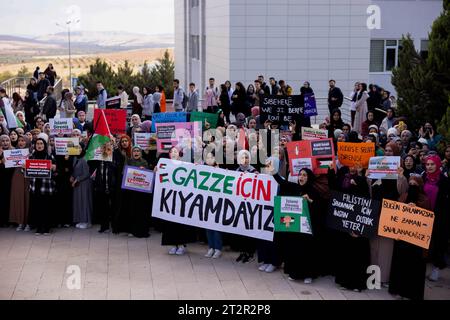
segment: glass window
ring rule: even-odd
[[[396,55],[397,49],[395,48],[387,48],[386,51],[386,66],[385,70],[387,71],[391,71],[396,65]]]
[[[199,36],[195,35],[191,35],[190,38],[190,47],[191,59],[194,59],[199,60],[200,58],[200,49]]]
[[[370,57],[370,72],[383,72],[384,70],[384,40],[371,40]]]

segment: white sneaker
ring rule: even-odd
[[[213,259],[217,259],[221,257],[222,253],[221,250],[215,250],[215,252],[213,256],[212,257]]]
[[[269,265],[270,264],[265,264],[261,265],[258,269],[260,271],[264,272]]]
[[[209,258],[213,257],[214,253],[214,249],[210,248],[205,255],[205,257]]]
[[[79,226],[80,229],[87,229],[87,224],[85,223],[80,223]]]
[[[311,284],[312,282],[312,278],[305,278],[304,280],[304,284]]]
[[[21,223],[16,229],[16,231],[22,231],[23,230],[23,226]]]
[[[185,247],[184,246],[180,246],[176,251],[176,255],[184,255],[186,251]]]
[[[77,225],[76,223],[76,228],[81,228],[82,223],[78,223]]]
[[[433,267],[432,270],[431,274],[428,276],[428,280],[435,282],[437,282],[439,279],[439,268]]]
[[[270,273],[274,272],[277,268],[277,267],[271,264],[270,264],[266,267],[265,271],[266,273]]]
[[[25,229],[24,230],[25,232],[29,232],[31,229],[29,225],[26,225]]]
[[[175,255],[177,252],[177,247],[174,247],[170,249],[168,253],[170,255]]]
[[[288,279],[290,281],[297,281],[295,279],[289,276]]]

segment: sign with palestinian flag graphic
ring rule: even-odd
[[[94,134],[89,141],[85,157],[86,161],[97,160],[107,161],[112,162],[112,157],[113,151],[112,146],[107,146],[107,143],[111,141],[111,134],[106,118],[104,110],[100,110],[100,112],[95,113],[94,122]]]
[[[307,202],[303,197],[295,197],[277,196],[275,199],[274,218],[275,232],[290,232],[312,234],[311,222],[310,218],[309,209]]]

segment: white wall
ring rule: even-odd
[[[177,78],[184,84],[186,80],[187,74],[186,70],[187,64],[186,56],[188,53],[185,48],[185,38],[186,34],[185,25],[185,3],[189,1],[186,0],[174,0],[175,32],[175,47],[174,51],[175,71],[175,78]]]
[[[442,12],[443,4],[443,0],[372,0],[372,3],[379,6],[381,10],[381,29],[377,30],[375,29],[371,31],[371,39],[401,39],[403,34],[411,33],[416,48],[419,52],[421,40],[426,40],[431,29],[432,23]],[[370,73],[370,82],[378,84],[390,91],[395,95],[395,90],[391,83],[392,74],[390,72],[386,73]]]

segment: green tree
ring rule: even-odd
[[[136,76],[133,75],[134,72],[133,67],[129,62],[128,60],[125,60],[123,65],[118,66],[118,70],[116,76],[114,80],[116,88],[118,85],[122,85],[127,93],[130,94],[130,98],[134,97],[133,96],[132,93],[132,89],[136,84]]]
[[[14,75],[9,71],[4,72],[0,73],[0,83],[5,81],[14,77]]]
[[[167,98],[170,99],[173,97],[173,83],[175,71],[175,65],[173,59],[170,58],[169,50],[166,50],[163,57],[158,59],[157,60],[156,64],[152,70],[151,77],[156,80],[158,84],[161,84],[164,88]]]
[[[22,66],[20,70],[18,71],[17,76],[18,77],[22,77],[24,78],[31,77],[31,73],[26,66]]]
[[[107,63],[98,58],[97,58],[94,64],[90,65],[88,73],[79,77],[79,83],[86,88],[89,99],[95,99],[98,94],[96,86],[96,81],[102,81],[103,84],[108,93],[108,96],[114,96],[116,91],[116,73],[113,71],[111,66]]]

